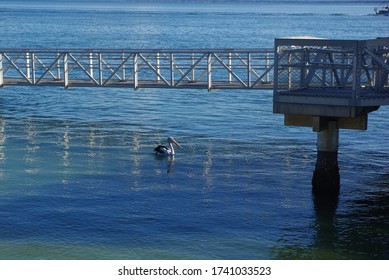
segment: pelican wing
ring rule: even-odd
[[[171,152],[170,148],[162,145],[160,145],[154,149],[155,152],[161,154],[167,154],[171,153]]]

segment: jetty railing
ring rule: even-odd
[[[0,86],[13,85],[39,85],[73,87],[91,86],[102,87],[131,87],[135,89],[142,88],[202,88],[210,90],[215,89],[273,89],[274,49],[264,49],[156,49],[144,50],[122,49],[75,49],[71,50],[37,49],[0,49]]]
[[[389,38],[385,38],[370,40],[349,40],[301,39],[291,38],[289,39],[276,39],[275,43],[276,61],[274,97],[275,102],[283,102],[303,104],[315,104],[345,106],[376,106],[389,104]]]

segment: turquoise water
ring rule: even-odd
[[[382,108],[370,114],[368,131],[341,131],[339,153],[341,192],[337,204],[324,211],[317,209],[311,194],[311,180],[316,158],[316,135],[309,128],[283,127],[283,116],[272,114],[272,91],[259,91],[145,90],[98,88],[6,87],[0,89],[0,259],[389,259],[388,231],[389,145],[388,119],[389,108]],[[157,48],[271,48],[275,37],[302,35],[346,39],[366,39],[387,36],[387,18],[373,16],[372,6],[368,4],[286,5],[256,4],[130,3],[40,3],[0,2],[1,47]],[[170,134],[183,146],[173,159],[157,158],[152,149],[160,142],[164,143]]]

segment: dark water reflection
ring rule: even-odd
[[[350,213],[338,213],[336,226],[338,227],[340,238],[339,236],[338,246],[342,252],[355,252],[354,258],[365,259],[389,259],[389,174],[377,176],[374,181],[368,182],[364,187],[371,190],[365,192],[365,197],[354,200],[354,204]]]
[[[314,221],[312,225],[314,232],[312,242],[308,244],[302,244],[299,241],[292,245],[284,246],[285,239],[279,239],[279,246],[273,250],[277,259],[322,259],[326,260],[337,259],[370,259],[385,260],[389,259],[389,174],[379,175],[374,180],[363,186],[367,189],[371,189],[362,195],[366,198],[353,200],[347,199],[348,194],[344,193],[340,196],[330,196],[320,197],[313,194],[312,197],[314,208]]]

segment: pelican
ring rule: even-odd
[[[181,148],[182,148],[180,144],[172,137],[168,137],[167,139],[169,146],[169,147],[161,145],[160,145],[154,149],[157,155],[168,155],[173,156],[175,153],[173,145],[174,144]]]

